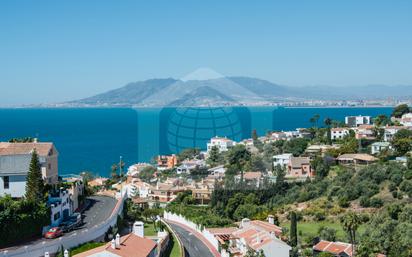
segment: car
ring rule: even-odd
[[[63,230],[58,227],[54,227],[50,229],[49,230],[44,236],[45,238],[49,239],[53,239],[59,237],[63,235]]]

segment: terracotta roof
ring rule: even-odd
[[[243,177],[244,177],[245,180],[247,180],[260,179],[262,177],[262,173],[260,172],[245,172]]]
[[[253,225],[259,227],[259,228],[264,230],[270,233],[270,232],[274,232],[276,236],[280,236],[282,232],[282,228],[276,225],[272,224],[271,224],[268,222],[258,220],[254,220],[250,222]]]
[[[314,246],[313,247],[314,250],[322,252],[327,252],[331,253],[335,255],[338,255],[342,253],[346,253],[347,255],[352,256],[352,245],[348,243],[340,242],[333,242],[322,240],[319,243]]]
[[[374,125],[370,125],[364,124],[365,125],[360,125],[356,128],[361,129],[365,129],[369,130],[374,128]]]
[[[124,257],[145,257],[149,256],[152,251],[157,247],[157,244],[153,241],[149,239],[140,237],[131,233],[127,235],[120,238],[120,247],[113,249],[111,248],[111,244],[110,242],[103,246],[95,248],[85,252],[73,256],[76,257],[84,257],[91,256],[100,252],[107,251],[116,255]]]
[[[53,143],[13,143],[1,142],[0,145],[0,155],[24,155],[31,154],[34,148],[35,149],[39,156],[48,156],[50,152],[53,148]]]
[[[347,131],[350,129],[348,128],[331,128],[331,131]]]
[[[230,234],[231,234],[237,230],[239,229],[235,227],[227,227],[225,228],[207,228],[207,230],[211,233],[215,235]]]
[[[338,156],[337,160],[358,160],[372,162],[372,161],[376,161],[379,160],[375,157],[371,155],[367,154],[344,154],[339,156]]]
[[[299,167],[299,168],[303,165],[311,164],[310,163],[310,158],[308,157],[292,157],[290,160],[291,166],[294,167]]]

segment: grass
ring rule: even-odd
[[[77,246],[79,247],[72,248],[70,251],[70,256],[73,256],[80,253],[93,249],[100,246],[104,245],[106,243],[96,242],[90,242]]]
[[[318,233],[319,228],[322,226],[335,229],[337,232],[337,240],[342,241],[347,241],[347,237],[345,232],[343,231],[342,227],[339,222],[338,222],[319,221],[321,222],[298,222],[298,234],[302,233],[302,237],[316,236]],[[362,234],[364,232],[365,228],[364,226],[360,226],[358,230],[358,234]],[[290,228],[290,223],[284,223],[280,225],[283,227]]]
[[[171,245],[172,243],[172,248],[169,256],[172,257],[181,257],[182,255],[179,245],[177,241],[177,240],[174,235],[172,235],[171,240],[172,240]]]
[[[147,236],[157,236],[157,232],[154,226],[154,223],[152,222],[147,222],[145,223],[144,224],[144,235]]]

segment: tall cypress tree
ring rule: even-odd
[[[42,177],[41,171],[41,167],[39,162],[38,155],[35,149],[34,149],[32,153],[31,162],[30,161],[29,171],[27,176],[26,189],[26,198],[30,201],[38,202],[42,202],[44,197],[44,183]]]
[[[297,245],[298,240],[297,237],[297,219],[296,214],[295,212],[291,212],[290,215],[291,220],[290,231],[290,243],[292,247],[296,247]]]

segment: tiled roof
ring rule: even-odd
[[[36,149],[36,152],[41,156],[48,156],[50,152],[53,148],[53,144],[51,143],[15,143],[1,142],[0,145],[0,155],[24,155],[31,154],[34,149]]]
[[[103,246],[102,246],[73,256],[77,257],[100,256],[97,254],[106,251],[107,251],[118,256],[125,257],[147,257],[153,250],[157,245],[155,242],[149,239],[140,237],[131,233],[127,235],[120,238],[120,246],[115,249],[111,248],[111,244],[110,242]]]
[[[300,166],[305,165],[310,164],[310,160],[309,157],[292,157],[290,160],[291,166],[294,167],[302,167]]]
[[[367,154],[343,154],[339,156],[338,156],[337,160],[350,160],[354,159],[364,161],[375,161],[379,160],[375,157],[371,155]]]
[[[321,240],[319,243],[314,246],[313,247],[314,250],[323,252],[327,252],[337,255],[341,253],[345,253],[350,256],[352,256],[352,245],[348,243],[340,242],[333,242]]]
[[[260,179],[262,177],[262,173],[260,172],[245,172],[243,177],[244,177],[245,180],[247,180]]]

